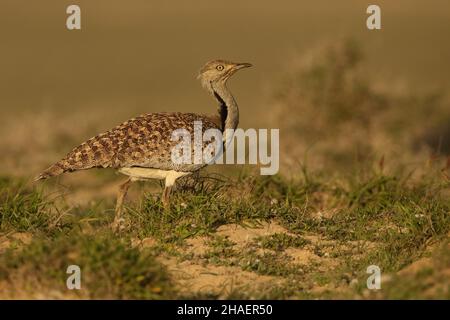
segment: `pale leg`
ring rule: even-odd
[[[168,186],[166,185],[163,191],[162,198],[162,202],[165,208],[168,209],[170,206],[170,195],[172,187],[173,186]]]
[[[120,185],[116,204],[114,222],[113,220],[112,228],[116,230],[118,230],[121,222],[121,218],[123,207],[123,203],[130,185],[133,180],[132,178],[128,178],[124,183]]]
[[[170,171],[165,178],[165,187],[162,196],[162,203],[167,210],[170,206],[170,197],[171,191],[176,182],[176,180],[180,177],[190,174],[190,172],[182,172]]]
[[[169,203],[171,190],[175,183],[178,178],[191,174],[193,172],[181,172],[173,170],[162,170],[150,168],[134,167],[129,168],[122,168],[118,171],[131,177],[132,181],[138,180],[157,179],[165,179],[165,187],[161,199],[163,204],[165,208],[169,208]],[[118,205],[119,201],[123,202],[123,196],[122,199],[118,198]],[[128,188],[128,186],[125,187]]]

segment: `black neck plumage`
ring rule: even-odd
[[[218,100],[219,104],[219,109],[218,111],[220,116],[221,126],[221,130],[224,131],[225,129],[225,125],[228,115],[228,108],[223,98],[214,90],[213,91],[214,95],[217,100]]]

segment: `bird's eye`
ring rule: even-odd
[[[219,65],[215,68],[219,71],[221,71],[225,68],[224,67],[223,65]]]

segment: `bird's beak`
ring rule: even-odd
[[[249,63],[237,63],[235,67],[236,71],[237,70],[250,67],[253,65]]]

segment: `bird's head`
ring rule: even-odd
[[[229,78],[238,70],[253,66],[249,63],[236,63],[223,60],[214,60],[206,63],[200,70],[198,76],[203,86],[210,91],[215,85],[220,84],[224,85]]]

